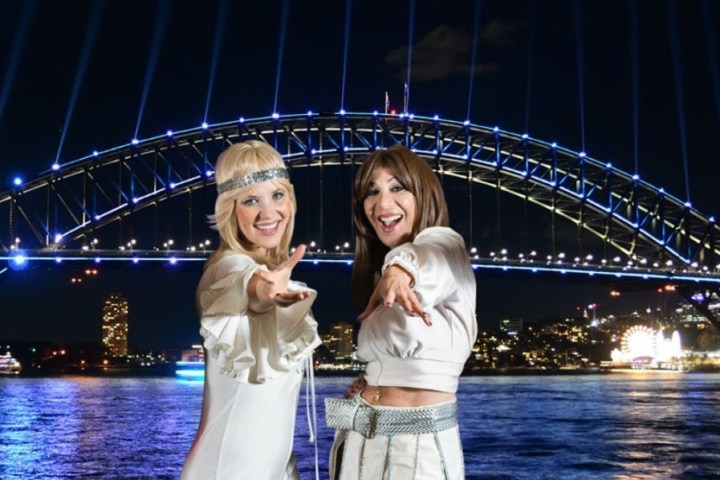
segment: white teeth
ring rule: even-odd
[[[260,230],[272,230],[276,228],[279,224],[279,222],[276,222],[276,223],[268,225],[256,225],[256,229],[257,228]]]
[[[395,215],[397,216],[385,217],[380,217],[379,219],[385,226],[389,226],[398,221],[401,219],[402,215]]]

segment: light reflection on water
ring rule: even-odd
[[[622,375],[523,377],[476,377],[463,379],[458,396],[468,479],[681,479],[720,478],[720,375],[659,374],[642,376]],[[0,479],[62,478],[177,478],[195,431],[202,401],[202,383],[160,378],[61,377],[57,378],[0,378]],[[326,467],[326,454],[332,441],[332,432],[323,426],[323,397],[340,395],[351,378],[317,378],[319,428],[318,437],[322,472]],[[304,396],[299,409],[295,447],[302,479],[313,479],[312,446],[309,442]]]

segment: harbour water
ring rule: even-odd
[[[720,479],[720,374],[647,373],[574,376],[508,376],[463,378],[458,395],[468,479]],[[75,377],[31,378],[0,378],[0,479],[54,479],[77,478],[116,479],[176,479],[196,429],[202,398],[202,384],[169,378],[123,378]],[[323,398],[342,394],[350,378],[316,378],[321,478],[326,478],[326,455],[332,440],[332,432],[323,425]],[[309,443],[304,394],[298,412],[295,445],[302,479],[313,479],[313,445]]]

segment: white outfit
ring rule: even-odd
[[[229,254],[207,268],[200,281],[197,291],[201,328],[206,353],[205,380],[202,414],[197,435],[186,460],[181,476],[183,480],[206,479],[281,480],[298,478],[292,450],[295,415],[304,362],[320,342],[317,332],[317,324],[309,310],[317,294],[299,282],[289,282],[288,291],[310,291],[312,296],[288,307],[276,307],[262,314],[256,314],[248,309],[247,285],[255,271],[267,268],[243,254]]]
[[[476,294],[475,278],[462,237],[451,229],[443,227],[430,227],[418,234],[413,241],[394,248],[386,255],[383,270],[395,263],[407,270],[415,279],[414,292],[433,323],[429,327],[418,317],[407,316],[398,304],[390,308],[379,306],[361,325],[358,340],[358,358],[366,363],[366,378],[368,385],[408,387],[454,393],[458,390],[459,377],[477,336],[477,325],[475,316]],[[357,431],[338,431],[335,448],[339,448],[339,442],[345,441],[338,478],[342,480],[410,479],[464,479],[463,455],[457,425],[451,428],[431,433],[379,435],[369,438]],[[404,408],[402,414],[413,415],[413,408]],[[399,407],[373,406],[380,411]],[[331,458],[331,465],[341,459]]]
[[[383,271],[389,266],[397,264],[407,270],[415,280],[414,291],[430,318],[433,326],[427,326],[420,318],[407,316],[397,303],[391,308],[378,307],[371,316],[362,322],[358,338],[358,359],[367,362],[366,379],[369,385],[408,387],[455,393],[462,370],[477,336],[477,325],[475,316],[476,294],[475,278],[462,237],[451,229],[443,227],[431,227],[420,232],[412,243],[407,243],[394,248],[386,255]]]

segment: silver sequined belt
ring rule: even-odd
[[[359,394],[349,399],[341,399],[325,398],[326,423],[328,427],[340,430],[351,430],[362,434],[368,438],[372,438],[377,434],[384,435],[407,434],[421,434],[438,432],[457,426],[457,406],[455,401],[433,406],[405,408],[375,408],[366,404],[360,399]]]

